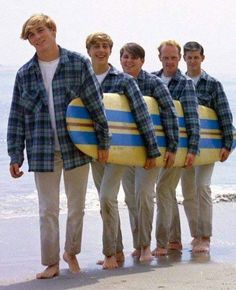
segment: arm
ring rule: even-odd
[[[147,149],[147,157],[152,159],[153,158],[160,156],[160,153],[158,149],[155,136],[154,127],[150,116],[148,112],[147,106],[140,91],[136,82],[132,77],[125,79],[125,85],[124,83],[125,90],[125,94],[127,97],[129,101],[130,107],[135,119],[136,123],[141,135],[143,136],[144,142]]]
[[[233,125],[232,127],[233,119],[232,114],[229,105],[228,101],[222,86],[220,82],[216,81],[213,94],[213,104],[214,108],[213,108],[216,112],[219,122],[223,137],[223,148],[227,150],[224,152],[230,151],[233,143]],[[224,156],[222,161],[226,160]]]
[[[160,116],[165,134],[167,143],[167,149],[164,158],[165,168],[170,168],[174,165],[177,148],[178,144],[179,130],[178,125],[178,121],[174,104],[172,98],[168,89],[166,85],[160,81],[156,80],[156,83],[154,87],[153,97],[155,97],[158,103],[160,112]]]
[[[185,163],[185,166],[191,166],[198,151],[199,142],[200,138],[200,128],[198,110],[198,104],[193,83],[191,80],[187,80],[181,94],[180,101],[183,109],[185,121],[186,130],[188,138],[188,152]]]
[[[20,82],[19,78],[17,75],[14,87],[13,95],[10,112],[8,122],[7,139],[8,153],[10,157],[10,172],[13,177],[19,174],[16,164],[18,165],[18,169],[22,164],[24,159],[25,137],[24,114],[24,110],[21,104],[20,99],[21,95]],[[19,177],[22,175],[18,176]]]
[[[81,97],[86,107],[87,108],[94,123],[94,127],[97,135],[98,143],[98,160],[102,162],[106,162],[108,157],[108,153],[110,137],[109,132],[104,106],[102,100],[102,92],[100,87],[97,81],[89,61],[87,61],[84,66],[83,72]]]

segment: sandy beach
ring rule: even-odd
[[[61,269],[60,276],[50,280],[35,280],[35,274],[43,269],[40,262],[39,226],[37,217],[29,217],[13,219],[1,219],[0,224],[0,290],[13,290],[53,289],[57,290],[70,289],[103,289],[110,290],[133,289],[137,290],[146,289],[236,289],[236,202],[214,204],[214,231],[210,255],[201,255],[193,256],[190,250],[190,244],[191,239],[182,205],[180,205],[183,249],[182,254],[173,251],[166,257],[154,258],[152,262],[144,264],[138,262],[130,256],[132,249],[131,234],[128,219],[128,213],[126,208],[120,209],[125,256],[126,260],[123,266],[115,270],[102,270],[100,265],[96,265],[96,260],[102,257],[102,245],[101,241],[102,225],[98,210],[85,212],[82,251],[78,257],[81,269],[81,273],[74,275],[68,271],[66,263],[62,260],[60,264]],[[61,231],[61,253],[63,249],[65,229],[65,215],[61,215],[60,221]],[[155,246],[154,235],[151,247]]]

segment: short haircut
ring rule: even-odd
[[[126,43],[120,50],[120,58],[121,58],[124,52],[127,51],[129,53],[136,59],[140,58],[144,60],[145,56],[145,51],[140,45],[136,43],[130,42],[131,43]]]
[[[165,41],[161,42],[161,43],[158,48],[159,54],[161,54],[161,51],[162,47],[166,45],[167,46],[173,46],[177,48],[180,55],[181,53],[181,46],[174,40],[169,40]]]
[[[41,25],[45,26],[50,29],[52,29],[56,31],[56,25],[54,21],[48,16],[41,13],[42,14],[35,14],[30,17],[24,24],[22,28],[21,37],[21,38],[25,40],[28,39],[29,34],[31,30],[32,29]]]
[[[183,48],[184,50],[184,54],[186,54],[186,52],[193,51],[199,51],[202,56],[204,55],[204,50],[202,46],[202,44],[201,46],[198,42],[194,41],[190,41],[186,43]]]
[[[86,48],[88,51],[91,47],[91,46],[95,44],[99,41],[107,42],[111,50],[113,46],[113,42],[111,38],[108,34],[101,32],[95,32],[97,33],[93,33],[89,35],[86,39]]]

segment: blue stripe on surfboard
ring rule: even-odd
[[[116,146],[144,146],[143,138],[139,135],[128,135],[113,133],[112,136],[111,145]],[[97,144],[97,140],[96,135],[94,132],[82,132],[78,133],[78,131],[70,131],[69,133],[71,137],[71,138],[75,144],[84,144],[93,145]],[[206,148],[211,149],[218,148],[222,148],[222,140],[220,139],[207,139],[202,138],[201,140],[200,138],[200,148]],[[188,144],[188,142],[187,138],[181,137],[180,136],[178,147],[185,148],[187,148]],[[166,141],[165,137],[161,136],[157,136],[157,142],[159,147],[166,147]],[[235,141],[234,143],[234,147],[235,147],[236,143]]]
[[[133,116],[131,112],[118,111],[110,110],[106,110],[106,114],[108,119],[108,121],[114,122],[118,122],[135,123],[134,117]],[[86,108],[77,106],[69,106],[67,112],[67,117],[73,118],[90,119],[90,115],[87,110]],[[202,119],[200,121],[200,127],[203,129],[219,129],[218,120]],[[161,124],[160,116],[158,115],[153,115],[152,113],[151,117],[153,122],[155,126],[160,126]],[[179,126],[181,127],[185,127],[185,122],[184,117],[180,117],[178,118]]]

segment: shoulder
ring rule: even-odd
[[[221,82],[217,79],[214,77],[213,77],[207,73],[208,72],[203,71],[201,77],[201,79],[203,79],[207,82],[209,82],[221,85]]]
[[[60,54],[61,62],[64,63],[70,62],[71,64],[81,62],[79,63],[90,64],[90,62],[89,58],[82,54],[78,52],[68,50],[64,48],[60,48]]]

